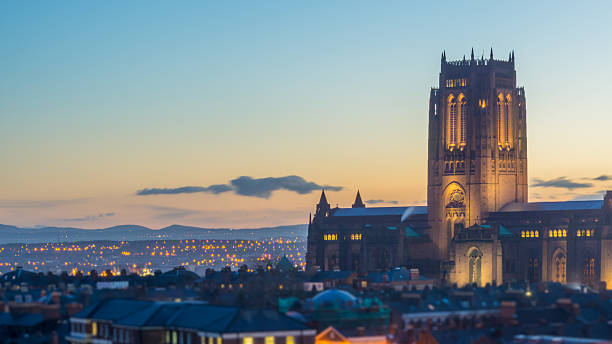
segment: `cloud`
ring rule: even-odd
[[[592,180],[599,181],[605,181],[612,180],[612,175],[601,175],[601,176],[593,178],[592,179]]]
[[[532,180],[535,182],[530,186],[535,187],[560,188],[571,190],[581,188],[588,188],[594,185],[591,183],[582,183],[570,180],[565,177],[557,177],[559,178],[548,180],[537,179]]]
[[[96,221],[95,220],[102,218],[115,216],[115,213],[110,212],[108,213],[101,213],[97,215],[93,215],[77,218],[72,218],[62,219],[62,221],[73,222]]]
[[[375,199],[373,200],[366,200],[365,203],[368,204],[372,205],[376,204],[385,203],[394,204],[398,204],[399,202],[394,200],[388,201],[389,200]]]
[[[49,208],[73,203],[80,202],[87,200],[85,197],[80,199],[56,200],[0,200],[0,208]]]
[[[289,176],[277,178],[272,177],[256,179],[247,176],[243,176],[230,181],[237,195],[250,196],[262,198],[269,198],[272,192],[278,190],[282,189],[295,192],[299,194],[307,194],[313,191],[324,189],[332,191],[338,191],[342,190],[342,187],[329,185],[323,186],[313,182],[308,182],[299,176]]]
[[[301,176],[293,176],[260,178],[258,180],[248,176],[242,176],[235,179],[231,180],[229,184],[217,184],[206,187],[198,186],[187,186],[175,188],[146,188],[138,191],[137,195],[143,196],[150,195],[197,193],[209,193],[218,194],[233,191],[239,195],[251,197],[269,198],[274,191],[281,190],[293,191],[299,194],[307,194],[317,190],[325,189],[332,191],[339,191],[344,188],[338,186],[322,185],[304,180]]]
[[[199,192],[218,194],[233,190],[231,186],[223,184],[217,184],[206,187],[196,186],[186,186],[175,188],[146,188],[138,191],[137,194],[142,196],[147,195],[177,194],[192,193],[201,193]]]

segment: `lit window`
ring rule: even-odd
[[[566,229],[563,229],[562,235],[563,233],[563,235],[561,236],[566,237],[567,233]]]
[[[581,230],[579,230],[576,232],[577,236],[577,237],[581,237],[582,235],[581,234]]]
[[[535,231],[535,236],[536,238],[539,237],[539,231]]]
[[[177,331],[173,331],[172,334],[172,344],[177,344],[178,342],[178,335]]]
[[[275,344],[275,340],[274,336],[266,336],[265,339],[265,343],[263,344]]]
[[[253,337],[244,337],[243,340],[242,344],[253,344]]]
[[[209,344],[214,344],[214,338],[213,337],[209,337],[208,340]]]
[[[460,114],[459,119],[460,117],[459,123],[460,125],[458,129],[460,130],[459,135],[459,141],[462,146],[466,146],[467,121],[467,102],[464,96],[460,94]],[[461,85],[464,86],[466,85]]]
[[[97,324],[96,322],[92,322],[92,336],[96,336],[98,332],[97,329]]]
[[[295,338],[292,336],[287,336],[286,339],[286,343],[284,344],[295,344]]]
[[[526,237],[526,232],[525,231],[521,231],[521,237],[524,237],[522,238]]]
[[[448,123],[448,138],[447,142],[449,147],[454,147],[456,143],[457,135],[457,103],[456,98],[451,95],[449,100]]]
[[[217,337],[217,344],[222,344],[222,337]]]

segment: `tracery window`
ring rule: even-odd
[[[497,104],[497,113],[498,135],[498,146],[499,144],[501,150],[502,143],[505,142],[504,134],[505,132],[503,127],[504,121],[503,107],[504,99],[502,94],[500,93],[498,97]]]
[[[473,249],[469,256],[469,283],[471,284],[476,283],[477,285],[481,285],[481,267],[482,253],[477,249]]]
[[[586,252],[585,257],[584,255],[583,270],[583,277],[582,281],[587,284],[591,284],[596,281],[595,280],[595,259],[593,255],[589,252]]]
[[[510,115],[510,103],[511,99],[509,95],[508,95],[505,101],[504,106],[504,115],[505,124],[504,122],[505,137],[505,141],[506,147],[509,147],[510,145],[511,124]]]
[[[448,128],[448,144],[449,148],[456,146],[457,128],[457,100],[452,94],[449,98],[449,108],[448,115],[449,113]]]
[[[465,146],[466,144],[467,126],[467,103],[466,98],[462,95],[461,94],[459,98],[460,100],[460,122],[459,141],[461,146]]]
[[[566,257],[564,253],[563,252],[559,252],[554,256],[553,267],[553,280],[554,282],[565,283],[566,281]]]

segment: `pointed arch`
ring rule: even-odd
[[[596,269],[595,265],[596,263],[595,256],[591,250],[587,249],[583,255],[583,275],[582,282],[589,285],[593,285],[594,282],[596,282]]]
[[[451,93],[448,97],[448,108],[447,115],[448,113],[447,128],[447,145],[450,150],[457,145],[456,142],[458,128],[457,127],[457,99],[454,94]]]
[[[467,99],[462,93],[458,96],[459,110],[459,124],[458,122],[459,127],[458,140],[460,146],[465,146],[467,139]]]
[[[505,101],[504,97],[502,93],[499,93],[497,98],[497,116],[498,138],[498,145],[500,146],[500,150],[505,140],[505,130],[504,126],[505,120],[504,112],[505,106]]]
[[[472,247],[468,252],[468,263],[469,283],[471,284],[476,283],[479,287],[481,284],[481,280],[482,252],[476,247]]]
[[[553,252],[552,259],[552,281],[564,284],[566,283],[566,269],[567,261],[566,254],[564,250],[559,248]]]
[[[504,106],[505,124],[504,122],[505,132],[505,144],[507,148],[512,148],[512,128],[513,126],[511,113],[512,107],[511,102],[512,104],[512,99],[510,94],[507,94],[505,99]]]
[[[441,196],[442,202],[442,207],[445,211],[445,218],[448,238],[451,239],[454,237],[455,224],[459,224],[464,223],[465,219],[466,200],[465,199],[465,189],[460,183],[453,181],[444,188]]]

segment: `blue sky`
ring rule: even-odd
[[[365,199],[414,204],[425,201],[426,165],[426,123],[429,88],[437,86],[440,52],[445,49],[449,59],[461,59],[473,47],[478,55],[493,47],[496,56],[505,57],[515,49],[518,83],[526,88],[527,99],[530,177],[548,181],[561,177],[578,181],[612,173],[609,137],[612,115],[609,104],[612,75],[610,66],[612,26],[608,24],[612,5],[606,1],[578,2],[378,2],[338,1],[278,2],[132,1],[78,2],[8,1],[0,4],[0,159],[3,163],[0,181],[0,223],[32,226],[44,224],[63,225],[87,218],[79,224],[90,228],[129,222],[157,227],[173,223],[207,226],[255,226],[304,222],[318,197],[317,192],[299,193],[282,187],[267,198],[245,196],[238,193],[136,196],[139,189],[226,184],[242,175],[258,179],[296,175],[317,185],[342,186],[343,190],[329,193],[330,202],[349,206],[358,187]],[[612,187],[605,179],[583,188],[531,187],[530,200],[577,198]]]

